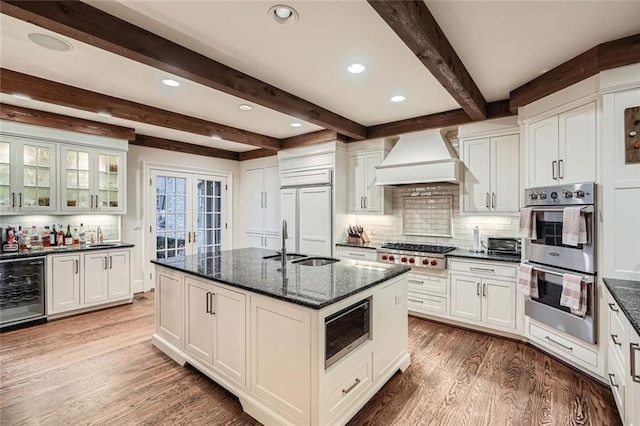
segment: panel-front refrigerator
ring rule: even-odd
[[[329,184],[319,186],[310,186],[290,187],[281,189],[281,218],[287,221],[288,231],[288,238],[286,242],[287,252],[292,253],[299,253],[307,255],[332,256],[332,188]]]

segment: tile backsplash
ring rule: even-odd
[[[373,243],[380,243],[389,241],[396,242],[406,242],[427,243],[454,246],[465,249],[473,249],[473,230],[477,225],[480,230],[481,238],[485,242],[487,236],[519,236],[519,216],[460,216],[459,185],[446,183],[435,184],[418,184],[393,187],[393,214],[380,216],[368,215],[354,215],[353,223],[363,226]],[[431,196],[435,199],[453,199],[452,209],[442,208],[428,208],[426,203],[423,208],[417,207],[420,203],[411,202],[407,203],[408,197],[418,197],[427,201]],[[425,235],[441,233],[444,226],[452,226],[452,237]],[[409,215],[411,224],[403,224],[403,219]],[[410,206],[411,212],[405,211],[405,206]]]
[[[30,231],[34,224],[40,232],[44,226],[51,226],[55,224],[57,230],[60,223],[62,225],[65,232],[67,225],[71,225],[71,229],[78,228],[82,222],[86,230],[96,230],[99,226],[103,232],[104,240],[111,241],[115,241],[120,240],[120,218],[116,215],[71,215],[67,216],[49,215],[21,215],[17,216],[8,216],[0,218],[0,227],[5,228],[8,226],[22,226],[23,230],[25,227]]]

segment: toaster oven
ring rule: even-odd
[[[514,237],[487,237],[487,245],[486,247],[489,254],[501,254],[517,256],[521,256],[521,239]]]

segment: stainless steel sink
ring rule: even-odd
[[[287,256],[285,257],[287,261],[299,259],[304,258],[308,257],[307,256],[300,254],[290,253],[285,255]],[[282,261],[282,256],[279,254],[275,254],[277,255],[272,255],[263,257],[263,259],[277,261]]]
[[[308,258],[297,260],[291,263],[307,266],[322,266],[341,261],[339,259],[319,257],[308,257]]]

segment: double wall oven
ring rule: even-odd
[[[524,262],[534,268],[538,290],[538,298],[528,297],[525,302],[525,314],[530,317],[589,343],[595,344],[597,327],[596,314],[596,255],[596,185],[591,183],[525,189],[525,200],[527,207],[532,207],[536,225],[536,237],[525,241],[524,254]],[[563,285],[563,276],[566,273],[582,276],[582,285],[586,285],[587,293],[585,317],[572,314],[569,308],[561,305],[560,301]],[[576,246],[563,244],[563,212],[566,207],[580,207],[586,226],[586,243],[581,243]]]

